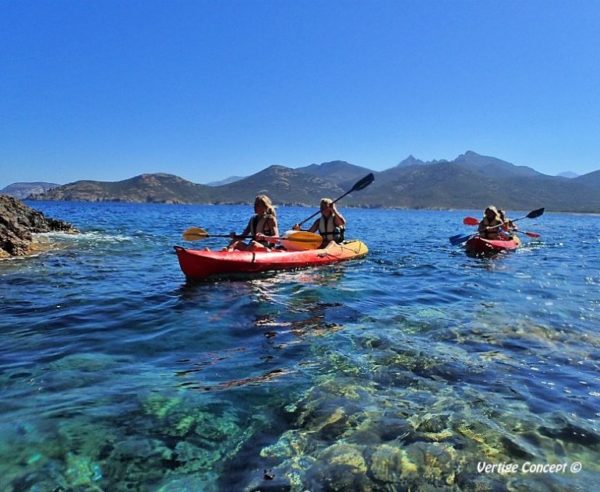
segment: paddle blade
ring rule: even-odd
[[[458,234],[460,235],[456,235],[449,238],[449,242],[453,245],[458,245],[463,243],[470,239],[470,238],[475,236],[473,234],[469,235],[462,235]]]
[[[204,239],[210,236],[207,231],[201,228],[195,227],[190,227],[183,232],[183,239],[187,241],[191,241]]]
[[[531,219],[539,217],[539,216],[543,215],[545,208],[539,208],[541,209],[534,210],[529,213],[526,217]]]
[[[472,217],[465,217],[463,220],[463,224],[465,225],[474,226],[478,225],[480,221],[476,218]]]
[[[374,181],[374,177],[373,173],[369,173],[368,175],[364,177],[356,183],[355,184],[351,190],[351,192],[356,191],[362,190],[368,186]]]
[[[542,236],[539,234],[538,233],[525,231],[524,234],[528,236],[529,237],[534,238],[538,238]]]
[[[305,231],[295,231],[287,231],[280,241],[285,248],[290,251],[300,251],[305,250],[318,249],[322,242],[322,237],[318,234]]]

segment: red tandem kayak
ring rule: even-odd
[[[210,251],[187,249],[175,245],[175,249],[181,269],[187,278],[198,279],[239,274],[248,274],[274,270],[288,270],[334,263],[364,257],[369,251],[365,244],[357,240],[352,240],[339,244],[334,243],[323,249],[319,249],[300,251],[290,251],[280,250],[249,252],[245,251]]]
[[[500,239],[492,240],[484,239],[478,236],[470,238],[466,243],[465,246],[467,253],[480,254],[494,254],[503,251],[507,251],[514,250],[521,246],[521,241],[516,235],[509,239]]]

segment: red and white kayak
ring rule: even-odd
[[[521,241],[516,235],[510,238],[490,240],[475,236],[469,239],[465,244],[465,248],[468,253],[477,254],[495,254],[504,251],[509,251],[514,250],[521,246]]]
[[[364,257],[368,252],[368,248],[362,241],[352,240],[340,244],[332,243],[325,248],[301,251],[272,250],[251,252],[247,251],[211,251],[187,249],[176,245],[175,250],[182,270],[186,277],[193,279],[204,279],[212,277],[227,276],[238,274],[249,274],[274,270],[289,270],[334,263]]]

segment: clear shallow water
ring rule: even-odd
[[[244,227],[250,207],[56,203],[32,204],[49,215],[72,222],[84,232],[79,237],[52,236],[65,248],[39,257],[0,263],[0,490],[298,490],[490,490],[591,490],[600,488],[600,312],[600,217],[552,214],[521,222],[522,229],[541,233],[543,238],[508,256],[478,260],[449,245],[447,236],[469,231],[460,221],[477,211],[436,212],[428,211],[344,210],[351,225],[348,236],[364,239],[371,251],[365,260],[323,268],[269,275],[252,280],[186,284],[171,246],[182,243],[181,232],[193,224],[217,233]],[[582,463],[580,473],[479,473],[476,465],[483,463]],[[280,224],[289,226],[313,212],[309,209],[279,208]],[[223,240],[213,239],[193,244],[220,248]]]

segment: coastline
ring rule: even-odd
[[[94,204],[99,204],[103,203],[112,204],[137,205],[192,206],[253,206],[253,201],[221,202],[185,202],[157,201],[145,201],[103,200],[52,200],[48,199],[40,200],[36,200],[26,199],[27,202],[87,203]],[[424,211],[441,211],[448,212],[459,211],[484,210],[485,206],[479,207],[475,206],[437,207],[414,207],[388,206],[369,204],[358,205],[354,204],[343,204],[339,206],[350,209],[381,210]],[[545,213],[567,214],[589,216],[600,216],[600,210],[583,211],[579,210],[555,210],[545,206]],[[274,203],[275,207],[283,207],[318,208],[319,204],[315,202],[315,204],[284,202],[280,203]],[[529,210],[521,207],[508,209],[513,212],[520,212]]]

